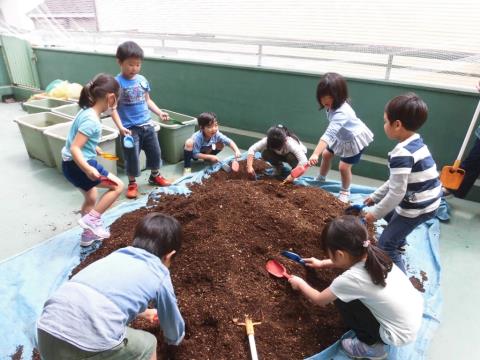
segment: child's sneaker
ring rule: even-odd
[[[126,197],[130,199],[134,199],[137,198],[138,194],[138,186],[136,182],[133,182],[129,183],[127,188]]]
[[[349,203],[350,197],[350,192],[345,190],[340,190],[338,198],[341,201],[345,203]]]
[[[362,342],[358,338],[349,338],[341,340],[341,345],[344,351],[350,358],[355,359],[361,359],[380,360],[387,359],[387,354],[384,343],[379,342],[372,345],[368,345]]]
[[[185,167],[183,172],[183,176],[190,175],[191,173],[192,172],[190,167]]]
[[[322,175],[319,174],[315,179],[317,181],[322,183],[326,181],[326,177]]]
[[[82,233],[81,235],[80,246],[86,247],[91,245],[93,242],[102,240],[104,239],[96,235],[89,229],[85,229]]]
[[[80,219],[78,221],[80,225],[82,228],[91,230],[93,234],[94,234],[99,237],[104,238],[108,238],[110,237],[110,233],[104,228],[102,219],[97,217],[93,216],[89,213],[84,216]]]
[[[283,174],[283,164],[279,164],[281,165],[274,165],[271,174],[274,177],[282,176]]]
[[[159,186],[167,186],[171,185],[171,182],[160,175],[154,176],[150,175],[150,176],[148,181],[150,185]]]

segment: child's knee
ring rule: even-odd
[[[334,154],[329,151],[326,148],[322,153],[322,159],[329,160],[333,158]]]
[[[118,181],[120,182],[117,182],[117,187],[116,185],[115,191],[118,193],[122,193],[125,187],[123,182],[122,181]]]
[[[342,172],[350,172],[351,170],[352,165],[344,162],[342,161],[340,161],[339,166],[339,171]]]
[[[194,144],[193,139],[190,138],[186,140],[184,147],[184,149],[188,151],[192,151],[193,150],[193,146]]]

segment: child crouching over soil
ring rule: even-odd
[[[158,213],[150,213],[137,224],[132,245],[118,250],[86,267],[59,288],[47,301],[37,325],[38,329],[38,349],[43,360],[58,359],[156,359],[156,337],[144,331],[132,329],[127,325],[138,316],[155,323],[157,316],[166,341],[169,345],[178,345],[184,337],[184,321],[179,311],[170,276],[169,268],[174,255],[180,249],[182,232],[180,223],[172,217]],[[156,309],[146,309],[150,301],[156,303]]]
[[[324,229],[321,235],[321,242],[324,251],[330,258],[322,261],[315,258],[304,259],[307,266],[318,269],[334,267],[347,270],[333,280],[329,287],[321,292],[311,287],[301,278],[294,276],[289,280],[293,289],[300,290],[311,302],[323,306],[334,301],[346,325],[355,332],[355,337],[342,339],[341,344],[344,352],[351,358],[380,359],[387,359],[386,345],[402,346],[414,341],[421,324],[423,309],[423,300],[421,295],[412,285],[407,277],[389,258],[382,250],[370,243],[366,227],[354,216],[342,216],[329,223]]]
[[[200,130],[193,134],[192,137],[186,140],[184,148],[184,175],[187,175],[191,173],[191,161],[201,159],[212,163],[216,163],[220,160],[217,156],[223,149],[226,144],[231,147],[235,154],[235,158],[239,158],[241,154],[235,142],[220,132],[216,114],[212,112],[205,112],[200,114],[197,119]]]
[[[262,159],[269,162],[274,168],[273,176],[281,176],[283,171],[284,163],[287,163],[293,168],[307,164],[308,160],[306,157],[307,150],[296,135],[288,130],[284,125],[277,125],[270,128],[267,132],[267,136],[263,138],[254,144],[248,149],[247,164],[247,171],[250,177],[255,177],[255,172],[253,166],[254,157],[256,152],[261,152]],[[288,182],[293,182],[293,178],[290,174],[285,181]]]

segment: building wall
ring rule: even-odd
[[[239,129],[264,133],[272,124],[281,123],[295,131],[304,142],[315,143],[327,125],[324,112],[319,110],[315,98],[315,90],[319,77],[315,75],[262,69],[166,60],[162,59],[146,59],[141,73],[151,81],[152,97],[159,106],[183,113],[194,115],[204,111],[215,111],[222,125]],[[454,162],[478,100],[478,94],[368,80],[348,79],[352,105],[359,116],[375,134],[375,141],[366,151],[367,155],[375,157],[372,161],[364,160],[354,168],[354,173],[385,180],[389,172],[384,163],[388,153],[396,144],[387,139],[383,131],[383,111],[385,103],[394,96],[409,91],[415,91],[426,101],[430,109],[428,121],[420,131],[440,167]],[[82,53],[44,49],[36,49],[39,75],[42,87],[57,78],[83,83],[99,72],[117,73],[118,69],[114,57],[109,55]],[[255,139],[243,136],[236,137],[244,148]],[[480,200],[480,192],[476,187],[470,196]]]
[[[5,61],[3,52],[4,48],[0,45],[0,86],[7,86],[11,85],[11,81],[8,73],[7,68]]]

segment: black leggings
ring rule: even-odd
[[[359,340],[368,345],[372,345],[381,341],[379,330],[380,324],[367,307],[359,300],[354,300],[347,303],[337,299],[334,302],[342,317],[345,324],[354,331]]]

